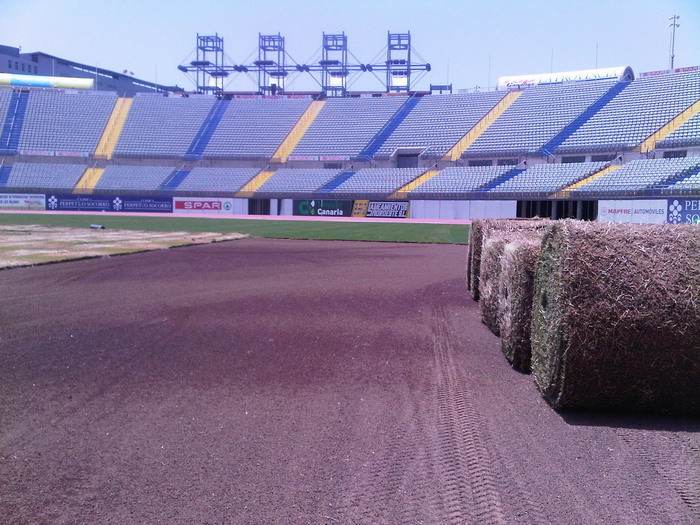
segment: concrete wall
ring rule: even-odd
[[[453,219],[508,218],[515,218],[517,210],[517,201],[499,201],[495,200],[483,201],[427,200],[411,200],[410,212],[411,218],[430,218]]]

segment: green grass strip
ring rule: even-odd
[[[153,231],[217,232],[222,233],[237,232],[257,237],[269,238],[403,242],[453,244],[466,244],[468,239],[469,225],[435,224],[308,221],[211,219],[184,217],[149,217],[88,215],[28,214],[0,214],[0,224],[5,225],[31,224],[70,227],[87,227],[91,224],[98,223],[108,228]]]

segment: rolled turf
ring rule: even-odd
[[[491,229],[517,231],[524,231],[544,228],[553,221],[546,219],[502,219],[500,220],[478,220],[473,222],[471,228],[470,239],[467,258],[467,275],[468,289],[475,300],[480,300],[480,278],[481,256],[483,244],[483,237],[485,232]]]
[[[480,262],[480,255],[483,231],[484,226],[486,221],[482,220],[477,220],[472,223],[470,230],[470,236],[467,257],[466,275],[467,287],[474,299],[478,301],[479,295],[476,286],[476,279],[478,279],[478,272],[475,272],[475,265],[477,246],[479,251],[478,260]]]
[[[625,225],[561,221],[545,233],[535,278],[532,327],[532,370],[536,384],[544,397],[554,408],[587,408],[618,409],[700,415],[700,228],[693,226],[661,225]]]
[[[531,347],[530,332],[535,270],[541,250],[542,238],[542,233],[530,232],[528,237],[514,240],[505,246],[501,260],[501,266],[498,295],[499,307],[499,331],[501,339],[501,348],[507,360],[515,369],[525,372],[530,372]]]
[[[499,292],[501,273],[501,262],[506,245],[513,240],[525,238],[523,232],[506,229],[487,228],[484,231],[482,241],[480,277],[479,276],[480,309],[482,321],[495,335],[500,335]]]

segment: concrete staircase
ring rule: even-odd
[[[126,122],[133,100],[132,98],[125,98],[119,97],[116,102],[111,115],[95,150],[94,155],[97,159],[111,160]]]
[[[443,160],[450,161],[457,161],[462,155],[502,114],[522,95],[522,91],[510,91],[481,119],[444,155]]]

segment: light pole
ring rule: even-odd
[[[676,28],[680,25],[678,22],[680,16],[675,14],[669,18],[670,23],[669,26],[671,29],[670,57],[670,69],[672,70],[674,69],[675,51],[675,36]]]

